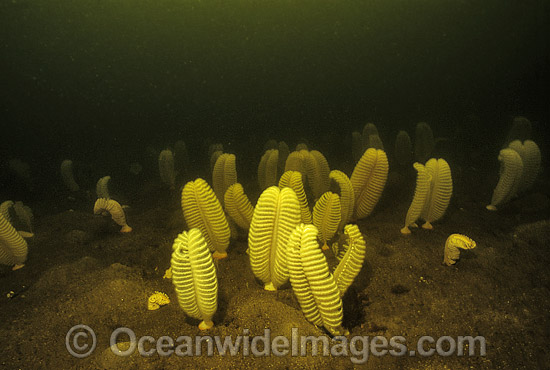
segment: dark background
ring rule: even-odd
[[[225,143],[227,150],[256,155],[249,160],[256,166],[264,142],[270,138],[287,141],[291,147],[302,137],[334,155],[351,152],[348,139],[352,130],[360,130],[367,121],[376,123],[387,146],[392,146],[397,129],[406,129],[413,136],[417,121],[428,121],[436,136],[450,137],[475,125],[483,140],[501,145],[514,115],[524,115],[533,122],[535,140],[543,148],[549,116],[548,63],[549,3],[541,0],[515,1],[324,1],[298,0],[278,1],[92,0],[67,0],[48,1],[14,0],[0,2],[0,154],[3,162],[14,157],[30,162],[32,169],[57,169],[64,158],[85,161],[139,161],[149,144],[160,150],[180,139],[186,140],[192,156],[207,156],[203,149],[206,138]]]

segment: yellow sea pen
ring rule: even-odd
[[[294,190],[298,198],[300,204],[301,216],[301,222],[308,224],[312,222],[312,217],[311,212],[309,208],[307,197],[304,189],[303,182],[302,174],[297,171],[286,171],[281,177],[279,181],[279,188],[289,187]]]
[[[353,187],[350,180],[346,174],[341,171],[337,170],[332,170],[329,175],[330,179],[336,184],[339,190],[340,199],[341,207],[341,221],[339,226],[339,230],[343,230],[345,225],[350,221],[353,215],[355,198]]]
[[[247,197],[241,184],[239,183],[235,183],[228,188],[225,194],[225,206],[227,213],[236,224],[243,229],[248,230],[253,216],[254,208]]]
[[[329,190],[330,181],[329,178],[330,169],[327,160],[321,152],[314,150],[310,151],[304,151],[302,152],[309,185],[312,190],[315,199],[319,199],[323,193]]]
[[[334,235],[338,229],[341,219],[341,208],[339,195],[329,191],[324,193],[316,203],[313,210],[313,223],[319,231],[319,239],[323,245],[321,249],[325,250],[329,249],[328,242]]]
[[[101,178],[100,178],[96,184],[96,194],[98,198],[101,198],[110,199],[110,195],[108,187],[108,184],[111,178],[110,176],[105,176]]]
[[[313,296],[309,283],[304,273],[300,255],[300,251],[302,243],[302,236],[306,227],[309,229],[308,233],[313,234],[316,230],[313,225],[307,225],[303,224],[298,225],[289,238],[288,247],[288,266],[292,288],[294,293],[307,320],[317,326],[322,326],[323,322],[314,297]]]
[[[450,167],[444,159],[438,159],[432,158],[426,163],[425,167],[431,176],[431,184],[430,195],[426,202],[422,215],[420,217],[424,219],[425,223],[421,226],[425,229],[432,229],[433,227],[431,223],[441,218],[445,213],[451,198],[453,189],[453,185]]]
[[[362,146],[363,152],[369,148],[380,149],[384,150],[383,144],[382,144],[377,127],[374,123],[366,123],[363,128],[362,135],[361,134],[362,140]]]
[[[317,239],[318,231],[315,226],[302,224],[294,230],[289,240],[288,251],[288,263],[293,290],[307,319],[316,325],[322,324],[332,335],[345,335],[345,330],[341,327],[343,316],[342,303],[337,285],[333,276],[330,272],[325,257],[318,244]]]
[[[341,298],[343,296],[361,270],[364,261],[366,250],[366,244],[357,225],[353,224],[349,224],[345,226],[344,232],[347,237],[347,244],[344,244],[345,253],[334,272],[333,275],[339,290]]]
[[[262,191],[269,187],[277,184],[278,161],[279,155],[279,151],[276,149],[270,149],[265,152],[260,161],[258,168],[258,180],[260,188]]]
[[[417,162],[416,161],[413,165],[417,173],[417,178],[415,191],[413,199],[407,213],[404,226],[401,230],[401,234],[411,234],[409,227],[417,227],[416,222],[422,213],[426,203],[426,201],[430,196],[430,191],[431,177],[430,173],[426,170],[425,166]]]
[[[21,268],[26,260],[28,252],[28,247],[26,242],[4,216],[4,215],[0,213],[0,263],[6,265],[11,265],[13,270]]]
[[[60,168],[62,179],[64,183],[70,191],[75,192],[80,190],[79,186],[76,182],[74,178],[73,171],[73,164],[72,160],[67,159],[62,161]]]
[[[365,152],[355,167],[350,180],[354,189],[355,201],[355,215],[358,220],[367,216],[371,213],[378,202],[385,186],[389,170],[387,157],[384,151],[379,149],[369,148]]]
[[[476,242],[464,235],[458,234],[451,234],[446,241],[445,245],[444,256],[444,264],[448,266],[455,264],[459,258],[460,254],[460,249],[472,249],[476,247]]]
[[[514,150],[509,148],[500,150],[498,158],[501,163],[501,168],[499,182],[494,190],[491,202],[486,208],[491,211],[495,211],[499,205],[506,203],[515,196],[522,181],[523,163],[519,154]]]
[[[248,240],[250,262],[253,274],[265,284],[264,289],[274,291],[288,280],[287,255],[287,245],[290,234],[300,222],[300,206],[297,196],[291,188],[287,187],[280,189],[276,185],[266,189],[260,196],[256,205],[250,226]]]
[[[303,154],[301,151],[292,151],[288,156],[286,160],[285,165],[284,171],[297,171],[301,173],[304,179],[306,175],[304,152]]]
[[[519,140],[515,140],[509,144],[509,148],[513,149],[520,155],[523,165],[523,169],[520,183],[518,187],[518,193],[528,190],[532,186],[536,179],[540,170],[541,156],[540,150],[537,144],[531,140],[525,140],[522,144]]]
[[[188,182],[184,187],[182,191],[181,204],[185,220],[190,228],[198,228],[204,236],[210,250],[214,252],[213,257],[218,259],[227,257],[226,250],[229,244],[230,232],[229,226],[221,205],[213,190],[203,178],[197,178],[196,180]]]
[[[131,232],[132,228],[126,223],[126,219],[124,211],[121,205],[116,201],[112,199],[98,198],[94,205],[94,214],[101,214],[108,211],[112,218],[118,225],[122,227],[120,232],[125,233]]]
[[[173,245],[173,251],[171,260],[172,278],[180,305],[187,315],[197,319],[203,320],[199,325],[199,330],[206,330],[213,326],[212,318],[217,309],[217,300],[218,288],[216,272],[211,255],[206,242],[199,229],[194,228],[186,232],[179,234]]]
[[[175,176],[174,159],[172,151],[168,149],[164,149],[166,150],[161,151],[159,155],[158,161],[159,167],[159,172],[162,182],[170,187],[171,190],[175,189]]]
[[[236,157],[234,154],[224,153],[217,158],[214,166],[212,178],[213,180],[213,188],[216,195],[223,207],[224,205],[224,196],[227,189],[233,184],[237,182],[236,161]]]

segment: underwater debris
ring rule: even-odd
[[[161,307],[166,305],[170,303],[170,301],[169,297],[165,293],[157,291],[155,291],[155,293],[148,298],[147,308],[152,311],[153,310],[157,310]]]

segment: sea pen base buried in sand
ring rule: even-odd
[[[206,330],[213,326],[212,318],[217,309],[218,284],[217,280],[216,271],[210,252],[205,239],[198,228],[194,228],[178,235],[173,245],[173,251],[171,261],[172,275],[172,279],[178,299],[179,305],[189,317],[202,320],[199,326],[199,330]]]
[[[130,226],[126,225],[123,225],[120,231],[122,233],[128,233],[132,231],[133,230]]]
[[[400,231],[402,234],[407,235],[411,234],[411,232],[410,228],[416,228],[419,226],[415,223],[413,223],[408,226],[403,227]]]
[[[429,230],[433,230],[433,227],[431,223],[429,222],[425,222],[422,226],[423,229]]]
[[[206,330],[211,329],[214,325],[213,321],[209,320],[203,320],[198,326],[199,329],[202,330]]]
[[[214,251],[212,254],[212,258],[215,259],[219,260],[222,259],[227,258],[227,256],[228,256],[226,252],[222,252]]]

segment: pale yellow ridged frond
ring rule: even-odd
[[[0,205],[0,214],[2,214],[7,221],[11,224],[12,220],[11,219],[10,210],[14,205],[16,203],[12,202],[14,201],[9,200],[2,202]]]
[[[158,158],[159,172],[162,182],[170,187],[171,189],[175,189],[175,176],[174,159],[172,151],[168,149],[164,149],[166,150],[161,151]]]
[[[421,227],[428,229],[432,229],[431,223],[441,218],[444,214],[449,204],[452,195],[453,185],[450,167],[444,159],[438,159],[432,158],[426,163],[425,168],[431,176],[430,196],[426,200],[424,209],[420,217],[424,219],[427,222]]]
[[[225,190],[227,190],[227,188],[233,184],[237,183],[236,159],[236,156],[233,154],[229,154],[225,162],[224,169],[224,182],[223,182]],[[222,195],[222,198],[225,193],[225,191]]]
[[[73,164],[72,160],[67,159],[62,161],[60,168],[61,176],[64,183],[70,191],[76,192],[80,189],[74,178],[73,171]]]
[[[384,150],[384,146],[382,141],[378,134],[372,134],[368,136],[367,145],[366,149],[367,148],[371,148]]]
[[[319,231],[319,238],[323,244],[324,249],[326,249],[328,241],[332,238],[338,229],[341,219],[341,214],[340,197],[336,194],[329,191],[324,193],[316,203],[313,210],[313,224]]]
[[[389,170],[387,157],[385,152],[379,149],[368,148],[365,152],[355,167],[350,180],[354,190],[355,198],[354,213],[356,218],[359,219],[366,217],[371,213],[378,202],[385,186]]]
[[[523,158],[523,164],[524,166],[522,183],[521,183],[519,191],[524,191],[530,189],[533,185],[540,171],[541,159],[541,154],[540,150],[538,146],[534,141],[530,140],[525,140],[523,144],[525,153],[525,158]]]
[[[536,143],[530,140],[526,140],[522,143],[518,140],[514,140],[509,144],[509,148],[515,150],[521,157],[523,165],[523,169],[521,178],[521,182],[518,187],[518,193],[528,190],[532,186],[536,179],[540,170],[541,156],[540,150]]]
[[[330,169],[327,160],[321,152],[314,150],[310,151],[302,151],[309,184],[315,199],[317,199],[325,192],[329,190],[329,177]]]
[[[487,206],[487,209],[492,210],[496,210],[496,207],[507,202],[516,195],[519,186],[522,180],[521,178],[523,170],[523,164],[520,155],[515,150],[508,148],[500,150],[498,158],[501,163],[501,168],[499,181],[493,193],[491,204]]]
[[[236,161],[236,156],[233,154],[224,153],[218,157],[214,166],[212,178],[213,180],[213,188],[215,193],[223,208],[224,204],[224,196],[227,189],[233,184],[237,182]]]
[[[353,282],[355,278],[359,273],[362,267],[366,250],[366,244],[357,225],[353,224],[349,224],[345,226],[344,232],[348,238],[345,255],[343,256],[333,274],[341,296],[342,297]]]
[[[339,230],[343,230],[345,225],[350,221],[353,216],[355,197],[353,187],[350,180],[346,174],[341,171],[337,170],[332,170],[329,175],[330,179],[336,183],[339,189],[340,200],[341,206],[341,221],[339,226]]]
[[[325,257],[318,244],[317,239],[318,229],[311,225],[308,225],[303,232],[300,251],[300,257],[304,274],[306,278],[314,298],[325,328],[333,335],[339,335],[343,334],[343,330],[341,326],[343,317],[342,302],[340,298],[339,291],[333,276],[330,272]]]
[[[317,231],[313,225],[305,225],[303,223],[296,227],[289,238],[288,247],[288,266],[292,288],[295,295],[307,320],[318,326],[322,326],[323,322],[314,297],[312,293],[307,279],[304,273],[300,254],[300,250],[302,243],[302,236],[305,230],[314,237],[305,238],[308,240],[316,243],[314,239]]]
[[[125,233],[126,232],[131,232],[132,228],[127,225],[124,211],[121,205],[116,201],[112,199],[98,198],[94,205],[94,214],[99,214],[104,212],[108,212],[116,223],[122,227],[120,231]]]
[[[318,176],[317,169],[317,165],[315,159],[308,150],[301,150],[300,152],[303,159],[303,164],[306,175],[305,178],[309,187],[313,194],[315,199],[317,198],[316,191],[316,187],[319,183],[315,181]]]
[[[178,235],[173,244],[173,251],[171,260],[172,278],[180,306],[184,310],[186,314],[194,318],[204,320],[198,327],[203,330],[210,328],[213,324],[211,320],[217,309],[217,302],[218,288],[216,272],[211,255],[205,239],[198,228],[193,228],[187,232],[184,232]]]
[[[302,174],[297,171],[286,171],[281,177],[279,181],[279,188],[289,187],[293,189],[297,196],[300,204],[301,214],[301,220],[304,224],[308,224],[312,222],[312,216],[310,211],[306,194],[303,185],[302,178]]]
[[[311,164],[315,162],[311,155],[308,149],[306,147],[305,149],[301,149],[299,152],[302,160],[302,172],[303,178],[304,188],[308,188],[312,191],[312,183],[313,179],[311,178],[312,174],[310,174],[308,168],[314,167],[314,163],[313,165]]]
[[[288,269],[286,263],[286,249],[289,237],[293,230],[300,222],[300,204],[294,191],[288,187],[281,189],[274,186],[268,188],[261,194],[254,211],[249,231],[248,243],[251,268],[255,276],[265,283],[265,290],[275,290],[288,280]]]
[[[285,163],[285,167],[284,171],[297,171],[301,173],[303,178],[304,179],[306,175],[306,171],[304,161],[305,161],[303,153],[299,151],[294,151],[289,154]]]
[[[258,180],[260,188],[262,191],[271,186],[275,186],[277,183],[277,172],[279,153],[278,149],[270,149],[265,152],[260,161],[258,168]]]
[[[229,244],[230,232],[229,226],[227,220],[220,203],[214,192],[205,180],[198,177],[195,181],[191,181],[186,184],[182,191],[181,205],[185,219],[189,228],[198,228],[204,237],[210,250],[216,252],[214,257],[218,258],[222,258],[226,256],[226,250]]]
[[[243,229],[248,230],[253,216],[254,209],[245,193],[241,183],[235,183],[228,188],[225,194],[225,207],[228,214],[235,223]]]
[[[28,247],[26,242],[5,217],[0,212],[0,264],[9,265],[14,265],[23,264],[27,257],[28,251]]]
[[[427,200],[430,196],[430,191],[431,177],[430,173],[426,170],[425,166],[417,162],[416,161],[413,165],[417,173],[416,187],[413,199],[407,213],[404,226],[401,230],[401,233],[406,234],[410,234],[409,226],[416,226],[415,223],[421,215]]]
[[[446,241],[445,245],[444,256],[444,264],[449,266],[455,264],[459,258],[460,254],[459,248],[462,249],[472,249],[476,247],[476,242],[464,235],[458,234],[451,234]]]
[[[378,149],[382,149],[383,151],[383,148],[379,148],[370,146],[371,136],[375,136],[379,137],[379,133],[377,128],[375,124],[373,123],[366,123],[363,128],[361,136],[362,140],[362,150],[363,152],[370,148]]]

